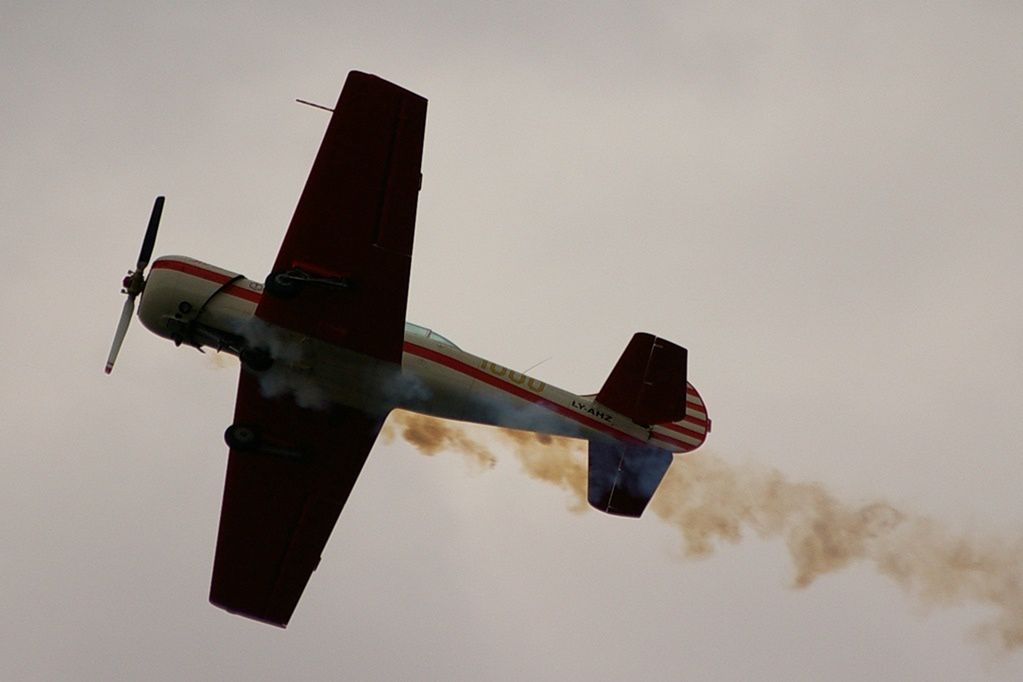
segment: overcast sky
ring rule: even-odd
[[[634,331],[651,331],[690,348],[690,377],[708,404],[715,428],[702,453],[734,466],[775,468],[791,482],[817,482],[845,505],[882,501],[972,542],[1023,550],[1023,419],[1023,116],[1023,12],[1015,2],[679,3],[291,3],[66,3],[62,9],[6,2],[0,11],[0,164],[2,427],[7,444],[0,459],[0,679],[590,679],[1020,679],[1023,648],[1006,650],[976,632],[998,616],[997,602],[931,606],[861,560],[795,590],[795,570],[784,540],[750,533],[700,559],[686,559],[679,530],[651,513],[636,521],[577,511],[569,492],[528,477],[508,443],[477,430],[498,456],[495,468],[481,471],[455,450],[426,458],[402,440],[377,445],[287,631],[228,615],[206,601],[238,366],[166,343],[133,324],[112,377],[101,371],[123,300],[118,281],[135,260],[154,196],[168,195],[156,252],[185,254],[261,279],[270,267],[326,125],[326,114],[294,103],[296,97],[332,104],[349,69],[374,72],[430,99],[408,316],[476,353],[518,370],[550,357],[532,374],[568,390],[595,392]],[[1018,562],[1003,576],[1019,590]]]

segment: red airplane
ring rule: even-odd
[[[703,443],[710,429],[706,406],[687,380],[687,350],[650,334],[635,334],[597,395],[577,395],[466,352],[438,333],[406,321],[405,315],[425,127],[426,99],[377,77],[352,71],[345,83],[271,273],[262,282],[183,256],[157,258],[146,275],[163,207],[163,196],[156,200],[135,270],[124,279],[125,303],[105,369],[110,373],[140,295],[139,318],[149,330],[182,346],[208,347],[240,357],[241,368],[234,420],[224,434],[230,450],[210,594],[210,602],[235,614],[286,627],[387,415],[395,408],[446,418],[588,440],[588,499],[596,509],[621,516],[640,516],[677,453],[692,451]]]

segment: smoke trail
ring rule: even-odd
[[[443,450],[453,449],[465,455],[473,466],[478,469],[491,469],[497,460],[487,447],[469,435],[466,430],[453,426],[453,423],[421,416],[410,412],[395,410],[380,432],[385,442],[393,442],[398,430],[404,440],[415,447],[424,455],[432,456]]]
[[[575,512],[582,512],[589,509],[587,498],[587,463],[585,450],[581,441],[510,429],[494,429],[495,433],[512,444],[522,467],[530,477],[556,485],[569,492],[573,498],[569,508]]]
[[[925,606],[949,606],[970,601],[997,607],[996,619],[980,631],[1009,651],[1023,646],[1023,542],[955,535],[930,518],[907,515],[883,501],[860,506],[840,502],[820,484],[788,482],[778,471],[731,465],[712,455],[695,455],[672,467],[651,504],[654,513],[680,530],[686,555],[701,556],[712,554],[716,541],[738,542],[747,527],[764,539],[783,538],[795,566],[794,587],[805,588],[821,576],[844,568],[855,561],[867,560]]]
[[[251,348],[266,349],[275,362],[270,368],[257,374],[261,393],[266,398],[274,398],[291,393],[300,407],[318,410],[326,409],[330,403],[328,394],[311,373],[298,369],[308,364],[303,361],[305,353],[302,343],[272,327],[258,318],[252,317],[237,326],[234,331],[243,337]]]
[[[712,454],[695,454],[671,466],[650,506],[653,513],[680,531],[685,556],[709,557],[721,542],[738,543],[747,529],[764,539],[783,538],[795,566],[794,588],[806,588],[821,576],[844,568],[857,561],[868,561],[924,606],[946,606],[974,602],[994,607],[996,616],[978,632],[1007,651],[1023,648],[1023,538],[1014,541],[955,534],[930,518],[908,515],[881,501],[859,506],[839,501],[820,484],[791,482],[775,470],[730,464]],[[503,429],[486,429],[486,433],[511,446],[528,476],[557,485],[571,494],[573,511],[586,510],[586,446],[578,441]],[[438,420],[406,412],[395,412],[390,421],[401,427],[402,437],[428,455],[450,447],[491,468],[495,459],[483,442],[483,428]]]

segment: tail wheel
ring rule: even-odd
[[[249,426],[235,424],[228,427],[224,434],[224,438],[227,445],[233,450],[246,451],[256,450],[260,444],[260,440],[258,432],[253,428]]]

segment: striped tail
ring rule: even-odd
[[[633,337],[596,397],[596,401],[624,415],[645,426],[678,421],[686,416],[687,358],[687,349],[648,333],[636,333]]]

